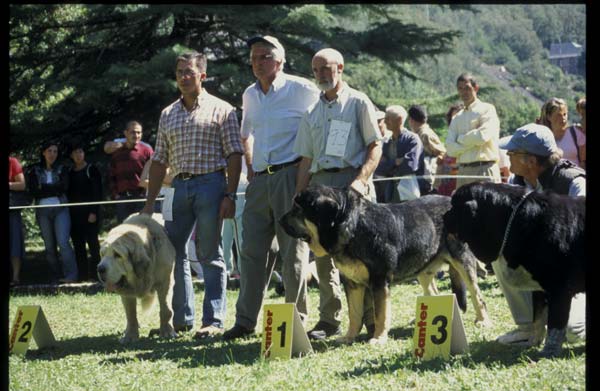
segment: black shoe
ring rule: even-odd
[[[332,325],[323,321],[319,321],[312,330],[307,333],[309,339],[316,340],[321,340],[331,336],[337,335],[341,335],[341,327]]]
[[[225,341],[229,341],[240,338],[245,338],[253,335],[254,334],[254,330],[235,324],[232,328],[224,332],[223,335],[222,339]]]
[[[174,328],[175,332],[179,333],[183,333],[188,332],[192,330],[194,326],[192,325],[176,325],[178,326],[174,326]]]

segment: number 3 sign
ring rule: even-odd
[[[454,294],[450,295],[430,296],[418,296],[417,301],[416,316],[414,338],[413,336],[414,348],[413,352],[416,357],[425,360],[440,356],[448,360],[450,354],[456,354],[465,352],[468,348],[464,327]]]
[[[40,306],[19,306],[17,310],[17,314],[14,321],[11,334],[9,341],[9,353],[24,354],[27,352],[32,336],[36,341],[38,348],[54,345],[56,342],[45,316]]]
[[[268,304],[263,307],[263,327],[261,349],[261,357],[266,359],[279,358],[289,359],[293,353],[298,355],[312,352],[312,347],[310,343],[294,304],[292,303],[287,303],[283,304]]]

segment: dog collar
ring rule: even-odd
[[[513,207],[513,209],[508,221],[503,240],[499,253],[498,257],[502,256],[504,248],[506,244],[512,223],[517,212],[520,207],[524,202],[527,198],[527,197],[535,191],[531,190],[525,194],[521,197],[520,201]]]

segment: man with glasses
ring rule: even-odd
[[[195,339],[223,333],[226,308],[226,290],[227,274],[221,246],[221,224],[223,219],[234,217],[236,193],[241,169],[241,156],[243,152],[235,110],[230,104],[211,95],[201,86],[206,77],[207,61],[205,55],[195,52],[189,52],[177,57],[175,75],[181,97],[162,111],[159,122],[156,147],[149,170],[148,196],[142,212],[151,215],[168,166],[173,177],[172,220],[164,222],[168,235],[176,250],[175,281],[173,296],[174,326],[176,331],[190,331],[194,325],[194,295],[189,262],[186,256],[186,244],[195,225],[196,255],[202,266],[205,286],[203,307],[202,326],[195,334]]]
[[[307,315],[307,290],[306,279],[309,251],[306,243],[288,236],[278,223],[279,218],[291,208],[295,189],[297,168],[300,156],[292,150],[302,115],[318,98],[318,89],[310,81],[284,73],[285,50],[277,38],[268,35],[255,37],[247,41],[253,73],[258,80],[244,91],[241,134],[244,145],[249,184],[246,189],[246,201],[242,218],[243,230],[242,250],[240,260],[240,291],[236,305],[236,324],[224,334],[223,340],[231,340],[253,334],[268,281],[274,266],[267,261],[267,254],[274,237],[278,240],[282,262],[282,276],[285,289],[285,301],[296,305],[301,318],[305,322]]]
[[[500,173],[498,163],[499,120],[494,105],[478,100],[477,93],[479,89],[479,85],[473,76],[468,73],[462,73],[457,80],[457,91],[460,98],[463,102],[464,106],[451,121],[446,139],[447,156],[456,157],[458,166],[458,175],[469,176],[480,176],[488,178],[457,178],[457,188],[465,184],[476,181],[487,181],[500,182]]]
[[[382,135],[378,125],[375,107],[365,94],[350,87],[342,80],[344,61],[342,54],[335,49],[328,48],[317,51],[312,60],[312,69],[319,88],[322,92],[318,101],[303,117],[293,150],[303,157],[298,172],[296,192],[300,192],[310,184],[318,184],[339,187],[351,186],[370,200],[376,202],[376,197],[372,176],[382,155]],[[319,278],[320,302],[319,321],[308,334],[309,338],[317,340],[340,334],[341,310],[341,292],[339,272],[329,255],[315,259]],[[368,290],[365,293],[364,322],[371,337],[374,332],[373,301],[372,296]]]
[[[562,153],[558,148],[552,131],[546,126],[530,123],[516,130],[512,137],[501,141],[500,148],[506,150],[510,160],[510,171],[515,174],[513,183],[535,191],[549,190],[573,197],[586,196],[586,172],[569,160],[561,159]],[[525,291],[511,284],[505,276],[508,267],[505,262],[495,261],[492,265],[500,286],[506,298],[514,320],[518,328],[497,338],[498,342],[509,345],[532,346],[541,344],[544,339],[547,311],[541,297],[536,297],[540,292]],[[585,311],[586,295],[581,293],[574,296],[568,321],[566,338],[570,341],[585,337]],[[563,336],[552,336],[547,337],[556,339],[549,345],[560,346]]]

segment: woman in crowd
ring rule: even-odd
[[[544,103],[541,110],[540,123],[551,129],[554,135],[557,145],[563,152],[563,158],[571,161],[581,167],[585,169],[586,153],[586,136],[575,126],[568,126],[568,107],[566,103],[563,99],[556,98],[552,98]]]
[[[98,235],[99,231],[99,205],[70,206],[71,228],[71,237],[75,252],[80,281],[96,279],[96,269],[100,260]],[[102,185],[101,174],[96,167],[85,160],[84,146],[79,142],[74,142],[71,146],[70,156],[73,162],[73,166],[69,172],[69,182],[67,196],[70,203],[93,202],[102,200]],[[90,258],[87,257],[86,242],[90,253]]]
[[[10,256],[12,271],[12,278],[10,284],[11,287],[20,284],[20,277],[21,261],[24,257],[24,235],[20,208],[16,210],[9,210],[9,234]],[[25,189],[25,179],[22,168],[18,160],[13,157],[9,157],[9,206],[20,206],[17,195],[22,194]]]
[[[54,282],[68,283],[77,281],[78,273],[74,250],[69,241],[71,222],[68,208],[63,206],[36,208],[36,219],[39,226],[44,243],[47,260],[49,264],[51,273],[50,280]],[[27,187],[36,205],[55,205],[67,202],[66,192],[68,188],[68,168],[57,162],[59,151],[57,142],[45,142],[41,147],[40,163],[32,166],[27,173]],[[60,258],[62,262],[62,273],[56,247],[57,243],[60,250]]]

